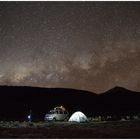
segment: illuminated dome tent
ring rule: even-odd
[[[81,112],[80,111],[73,113],[69,120],[69,122],[87,122],[88,121],[87,117]]]

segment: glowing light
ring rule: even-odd
[[[87,118],[82,112],[78,111],[79,112],[75,112],[74,115],[73,113],[69,120],[71,122],[87,122],[89,120]]]

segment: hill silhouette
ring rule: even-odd
[[[46,88],[28,87],[4,86],[0,86],[0,120],[25,120],[26,117],[30,109],[33,111],[33,119],[36,120],[43,120],[44,116],[48,111],[56,106],[63,105],[69,112],[71,114],[76,111],[81,111],[85,113],[88,116],[107,114],[115,114],[134,113],[139,112],[140,108],[140,93],[138,92],[134,92],[121,87],[116,87],[108,91],[98,95],[94,93],[87,91],[73,89],[63,88]]]
[[[101,94],[100,95],[100,103],[104,109],[105,112],[120,113],[120,114],[127,113],[134,113],[139,112],[140,108],[140,101],[139,103],[140,97],[140,92],[131,91],[122,87],[115,87]]]
[[[79,110],[87,112],[89,108],[88,107],[87,109],[88,105],[92,106],[94,97],[96,97],[96,94],[86,91],[72,89],[56,88],[45,88],[27,87],[23,87],[1,86],[0,89],[0,117],[8,119],[8,117],[13,119],[15,118],[19,118],[24,119],[31,108],[33,112],[33,116],[35,116],[35,118],[43,119],[44,116],[46,112],[55,107],[55,106],[62,105],[67,108],[71,114],[75,111]]]

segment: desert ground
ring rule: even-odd
[[[97,122],[79,123],[59,122],[52,122],[54,123],[46,122],[34,122],[30,123],[26,122],[21,122],[15,121],[5,122],[1,121],[0,124],[0,138],[140,138],[140,121],[111,121]]]

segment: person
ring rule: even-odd
[[[29,123],[33,122],[32,121],[32,110],[30,110],[28,115],[27,118]]]

